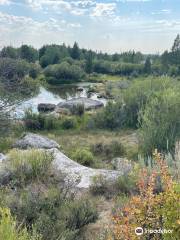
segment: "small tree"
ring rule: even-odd
[[[150,57],[148,57],[145,62],[144,69],[144,73],[149,74],[151,73],[151,61]]]

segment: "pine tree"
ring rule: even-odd
[[[180,51],[180,36],[179,33],[174,41],[174,43],[172,47],[172,52]]]
[[[71,54],[71,56],[72,58],[77,60],[80,59],[80,50],[78,45],[77,42],[75,42],[72,49]]]

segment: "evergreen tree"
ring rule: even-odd
[[[174,41],[174,43],[172,47],[172,52],[175,52],[180,51],[180,36],[179,33]]]
[[[78,45],[77,42],[75,42],[72,49],[71,54],[71,56],[72,58],[77,60],[80,59],[80,50]]]
[[[90,74],[91,72],[92,74],[93,68],[93,56],[92,51],[89,51],[87,56],[86,63],[86,72]]]
[[[144,65],[144,73],[149,74],[151,73],[151,61],[150,57],[147,57],[147,58]]]

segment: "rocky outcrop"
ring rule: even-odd
[[[114,183],[119,176],[126,173],[122,171],[117,171],[101,169],[94,169],[87,167],[81,165],[74,161],[70,159],[57,149],[53,149],[54,157],[53,165],[55,170],[64,173],[65,175],[65,182],[70,183],[80,189],[87,189],[91,186],[93,178],[93,177],[101,175],[106,181]]]
[[[60,148],[60,145],[55,142],[54,140],[50,140],[49,138],[39,135],[31,133],[27,133],[26,135],[16,142],[13,146],[15,148],[23,149],[34,148],[50,149],[55,148]]]
[[[82,98],[76,98],[69,100],[65,102],[62,102],[57,105],[58,108],[66,108],[71,110],[73,107],[74,106],[80,105],[84,105],[85,110],[90,110],[99,108],[104,106],[105,105],[101,102],[100,101],[87,98],[86,98],[80,97]]]
[[[0,163],[4,161],[5,159],[6,161],[6,156],[4,154],[0,153]]]
[[[126,174],[129,172],[129,168],[121,165],[121,168],[119,165],[118,171],[113,170],[99,169],[95,169],[87,167],[84,166],[72,160],[65,155],[60,151],[59,150],[59,145],[54,141],[42,136],[36,134],[28,133],[21,139],[14,144],[14,147],[22,149],[33,148],[43,148],[48,150],[46,151],[53,153],[54,159],[52,163],[53,170],[55,175],[59,176],[63,176],[64,178],[65,183],[69,184],[74,187],[78,189],[87,189],[91,186],[93,182],[93,178],[100,175],[104,177],[104,179],[110,182],[114,183],[119,176],[122,175]]]
[[[45,103],[41,103],[39,104],[38,105],[38,111],[41,112],[51,112],[55,110],[56,106],[55,104]]]

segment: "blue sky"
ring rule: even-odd
[[[72,45],[74,41],[77,41],[81,47],[90,48],[96,50],[100,50],[104,52],[120,52],[128,50],[132,50],[141,51],[145,53],[158,53],[170,48],[176,35],[180,32],[180,0],[0,0],[0,47],[7,45],[19,46],[23,43],[32,45],[36,47],[42,46],[43,44],[56,43],[60,44],[64,42],[68,44]]]

